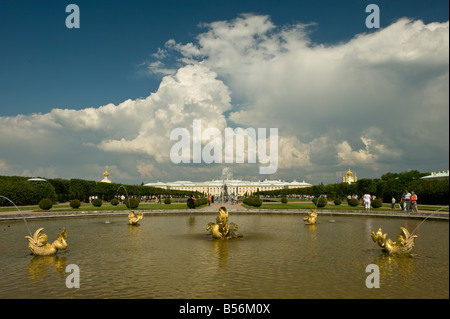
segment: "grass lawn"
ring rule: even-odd
[[[109,203],[105,202],[99,207],[95,207],[94,205],[87,203],[82,203],[80,207],[76,209],[72,208],[69,204],[61,204],[55,205],[49,210],[44,210],[40,209],[38,205],[32,206],[23,206],[17,207],[21,210],[30,210],[36,212],[47,212],[52,211],[54,212],[69,211],[125,211],[130,210],[124,204],[120,204],[115,206]],[[159,204],[149,203],[140,203],[138,207],[134,210],[160,210],[183,209],[189,209],[186,203]],[[13,206],[6,207],[0,207],[0,212],[14,211],[17,209]],[[196,209],[204,207],[201,206]]]
[[[108,202],[104,202],[101,207],[96,207],[88,203],[82,203],[79,209],[72,209],[68,203],[54,205],[50,210],[41,210],[38,205],[26,206],[20,206],[19,210],[30,210],[36,212],[45,212],[52,211],[56,212],[67,211],[124,211],[129,210],[123,203],[116,206],[112,205]],[[297,201],[284,204],[280,202],[265,202],[257,209],[308,209],[310,210],[315,208],[315,205],[310,201]],[[139,203],[139,207],[135,210],[160,210],[183,209],[188,209],[187,204],[183,203],[162,204],[148,203]],[[338,205],[328,203],[324,208],[319,208],[317,209],[336,210],[364,210],[364,206],[360,205],[355,207],[349,206],[345,203]],[[418,207],[419,211],[435,211],[439,210],[443,212],[448,212],[449,210],[448,206],[444,208],[438,205],[419,205]],[[398,208],[391,210],[389,203],[384,203],[381,208],[371,208],[371,210],[400,211],[402,210]],[[14,211],[17,209],[13,206],[9,206],[5,207],[0,207],[0,212]],[[249,209],[254,209],[254,207],[243,204],[242,206]],[[202,205],[196,209],[204,207]]]

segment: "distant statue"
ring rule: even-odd
[[[238,227],[237,223],[228,223],[228,217],[229,215],[227,210],[225,207],[221,207],[218,212],[218,214],[216,219],[216,223],[211,222],[207,224],[206,230],[211,231],[213,237],[221,239],[227,239],[243,237],[243,235],[237,233]]]
[[[128,215],[128,220],[130,225],[139,225],[139,222],[142,218],[143,220],[143,213],[139,213],[135,214],[134,211],[131,211]]]
[[[307,212],[307,216],[302,220],[304,220],[306,225],[316,224],[317,212],[316,214],[315,210],[311,210],[313,211],[311,213]]]
[[[399,234],[397,237],[397,242],[394,242],[390,239],[386,240],[387,234],[383,234],[381,226],[376,233],[372,231],[371,236],[373,241],[377,243],[381,247],[384,249],[382,250],[391,254],[406,254],[410,253],[414,246],[414,240],[418,235],[411,235],[407,229],[403,227],[399,227],[401,228],[403,234]]]
[[[62,232],[57,235],[57,239],[51,244],[48,243],[48,236],[45,234],[40,234],[44,228],[39,228],[34,233],[33,237],[25,236],[29,243],[29,248],[34,255],[41,256],[48,256],[56,254],[58,250],[65,250],[67,247],[67,241],[66,243],[67,235],[65,227]]]

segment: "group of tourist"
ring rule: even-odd
[[[410,213],[410,210],[412,206],[413,213],[414,212],[418,212],[417,205],[418,201],[418,197],[416,193],[413,191],[411,191],[411,194],[406,188],[403,194],[402,193],[401,202],[398,206],[406,213]],[[395,197],[392,197],[391,204],[391,209],[395,209],[396,201]]]
[[[402,210],[406,213],[410,213],[411,207],[413,212],[418,212],[417,205],[418,201],[418,197],[416,193],[413,191],[411,191],[411,194],[406,188],[403,194],[402,193],[401,202],[399,205]],[[363,196],[363,198],[364,206],[366,211],[370,211],[371,204],[371,200],[373,200],[375,196],[371,196],[367,191]],[[395,197],[392,197],[391,204],[391,209],[395,209],[396,200]]]
[[[417,195],[414,191],[411,191],[411,194],[406,188],[404,192],[402,195],[402,202],[403,206],[402,208],[405,213],[410,213],[410,210],[412,206],[413,213],[414,212],[418,212],[417,207],[418,196]]]

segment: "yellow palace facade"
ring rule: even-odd
[[[289,182],[278,180],[267,180],[254,182],[252,181],[246,181],[234,179],[225,180],[214,180],[202,182],[179,181],[164,183],[163,182],[149,183],[145,184],[145,186],[159,187],[166,189],[189,191],[195,192],[195,191],[214,196],[221,196],[224,185],[226,185],[228,194],[238,195],[239,196],[250,195],[258,191],[268,191],[282,189],[286,189],[310,187],[313,186],[305,181],[299,182],[295,181]]]

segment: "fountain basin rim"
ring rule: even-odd
[[[406,218],[422,219],[428,217],[428,219],[449,221],[449,212],[439,212],[438,214],[432,215],[435,212],[425,213],[413,213],[407,214],[399,212],[381,211],[370,211],[372,212],[344,210],[340,211],[326,210],[316,210],[318,216],[324,215],[371,217],[383,217]],[[129,211],[125,210],[123,211],[72,211],[50,212],[35,212],[26,214],[26,219],[74,218],[111,216],[128,216]],[[239,209],[228,209],[231,214],[245,214],[284,215],[303,215],[310,210],[304,209],[247,209],[243,210]],[[147,216],[156,215],[208,215],[217,213],[217,210],[212,210],[204,209],[192,211],[185,209],[175,209],[171,210],[134,210]],[[0,214],[0,221],[23,220],[23,216],[18,214]]]

